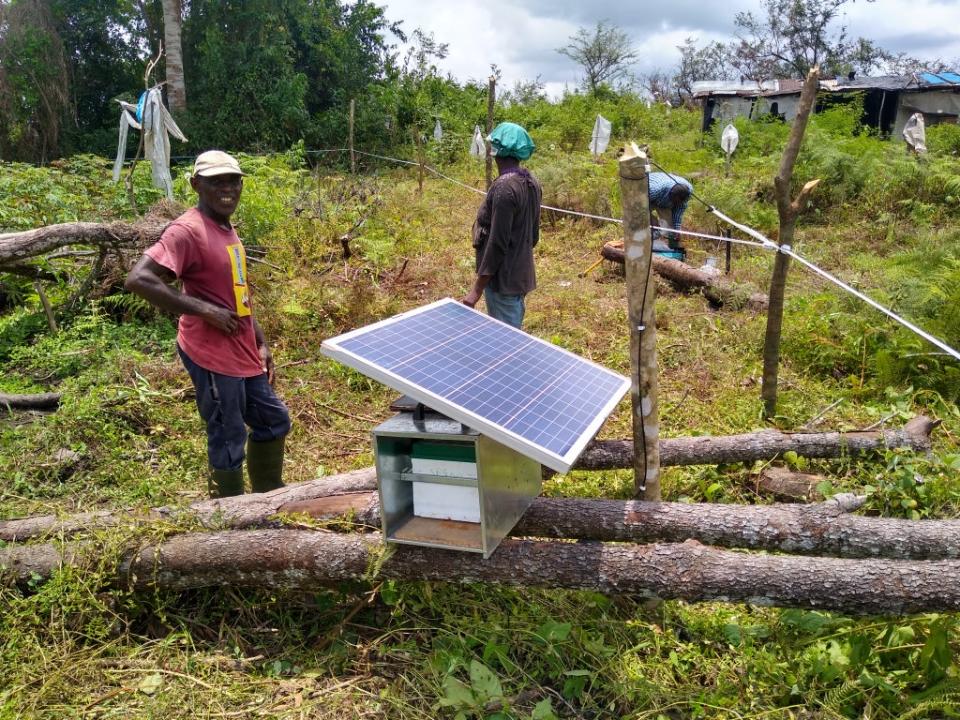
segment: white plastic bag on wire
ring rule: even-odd
[[[739,140],[739,134],[737,128],[732,124],[728,124],[724,129],[721,136],[721,147],[727,155],[731,155],[736,150]]]
[[[443,136],[443,131],[439,119],[437,119],[435,125],[433,133],[433,138],[436,142],[442,140]]]
[[[476,124],[470,148],[470,155],[479,158],[485,158],[486,154],[486,146],[484,138],[479,125]]]
[[[607,148],[610,141],[612,126],[610,122],[598,114],[593,129],[589,148],[594,156],[600,156]]]
[[[925,143],[925,123],[922,113],[917,112],[911,115],[902,132],[904,138],[908,146],[916,153],[926,153],[927,149]]]
[[[121,106],[121,112],[119,124],[119,134],[117,154],[113,168],[113,181],[118,182],[120,178],[123,165],[125,161],[128,132],[130,127],[141,131],[142,125],[135,119],[136,105],[118,100]]]

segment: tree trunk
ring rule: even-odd
[[[763,506],[674,503],[588,499],[536,498],[514,530],[512,535],[627,542],[682,541],[689,539],[723,547],[856,558],[877,557],[926,560],[960,558],[960,520],[914,521],[848,515],[862,505],[863,499],[852,495],[838,495],[831,500],[809,505],[790,504]],[[67,537],[96,528],[153,521],[198,523],[211,529],[257,529],[296,525],[298,516],[338,520],[339,527],[379,527],[379,505],[373,468],[289,487],[268,493],[197,503],[185,509],[162,508],[147,512],[92,513],[64,518],[48,516],[0,522],[0,539],[6,542],[24,541],[44,535]]]
[[[0,521],[0,540],[8,542],[21,541],[54,532],[67,536],[93,528],[109,527],[126,522],[162,520],[174,521],[185,516],[197,518],[201,522],[208,522],[216,518],[223,518],[221,526],[239,529],[264,525],[266,519],[278,513],[282,506],[316,498],[370,490],[376,487],[376,468],[370,467],[303,483],[289,485],[269,493],[249,494],[228,498],[198,501],[187,508],[162,507],[144,511],[137,510],[100,511],[75,515],[64,518],[54,515],[47,515]]]
[[[818,70],[815,66],[807,75],[800,98],[799,106],[774,184],[780,223],[779,241],[781,246],[788,249],[792,246],[796,220],[806,201],[808,193],[815,187],[815,183],[806,185],[794,203],[790,198],[790,187],[794,167],[799,153],[809,116],[815,103],[818,86]],[[764,403],[764,416],[771,419],[776,413],[778,373],[784,297],[790,258],[785,252],[778,251],[771,280],[763,355],[763,367],[761,396]]]
[[[164,32],[165,60],[168,105],[171,113],[176,114],[186,110],[187,106],[187,99],[184,75],[182,47],[182,23],[181,4],[180,0],[162,0]]]
[[[633,447],[634,495],[647,500],[661,499],[660,478],[657,357],[656,352],[655,283],[652,276],[652,240],[648,188],[648,157],[632,142],[625,150],[618,163],[623,211],[624,255],[631,368],[631,412],[633,436]]]
[[[345,581],[370,581],[383,579],[502,583],[511,585],[588,590],[608,594],[628,594],[651,598],[734,602],[835,611],[851,614],[898,614],[960,610],[960,561],[926,561],[856,560],[779,556],[718,550],[690,541],[680,544],[637,545],[557,542],[506,539],[486,561],[479,554],[406,546],[384,547],[378,534],[351,535],[299,530],[256,530],[184,535],[130,552],[119,562],[113,578],[116,585],[140,589],[161,588],[177,590],[223,586],[309,590]],[[24,585],[41,577],[49,577],[64,564],[82,567],[97,557],[98,549],[68,544],[59,552],[53,544],[0,549],[0,564],[9,579]]]
[[[0,393],[0,408],[15,409],[38,410],[54,410],[58,407],[61,397],[59,393],[50,393],[18,395],[4,394]]]
[[[806,457],[825,458],[861,454],[889,448],[906,448],[921,451],[930,450],[930,432],[937,423],[920,415],[898,430],[846,433],[787,433],[773,431],[731,436],[661,439],[660,444],[661,461],[664,466],[769,460],[789,450]],[[280,511],[280,507],[321,497],[369,490],[377,486],[374,467],[346,473],[290,486],[265,494],[253,494],[230,498],[202,501],[185,510],[167,507],[149,511],[105,511],[73,516],[66,519],[51,515],[0,521],[0,540],[12,542],[52,532],[67,535],[93,527],[109,526],[128,520],[159,518],[174,520],[183,513],[194,514],[201,520],[217,515],[222,516],[229,527],[240,528],[262,525],[265,518]],[[580,457],[574,468],[591,470],[633,467],[632,441],[626,440],[596,441]]]
[[[744,307],[758,311],[766,311],[768,298],[761,293],[753,292],[748,286],[731,282],[721,276],[714,276],[701,271],[681,261],[655,254],[652,256],[653,270],[676,287],[684,291],[698,288],[714,307],[730,307],[737,309]],[[618,263],[624,263],[624,253],[621,241],[607,242],[601,249],[601,257]]]
[[[712,437],[708,436],[661,439],[660,444],[661,465],[668,466],[764,461],[771,460],[790,450],[806,458],[832,458],[865,454],[891,448],[906,448],[925,453],[931,449],[930,432],[940,423],[924,416],[917,416],[900,429],[877,431],[794,433],[771,430],[728,436]],[[631,467],[633,451],[631,440],[601,440],[590,444],[576,462],[574,469],[597,470]]]
[[[8,265],[15,265],[25,259],[38,256],[64,246],[79,244],[105,247],[114,246],[132,248],[145,248],[157,241],[162,231],[170,223],[170,218],[148,215],[134,224],[119,222],[105,224],[85,222],[67,223],[47,226],[27,231],[0,234],[0,271]]]
[[[846,493],[816,504],[738,505],[677,503],[567,498],[536,498],[510,534],[514,536],[643,543],[696,541],[714,546],[796,554],[853,558],[876,558],[925,560],[960,559],[960,520],[930,520],[918,521],[860,516],[847,514],[861,507],[865,499]],[[277,511],[325,520],[340,519],[368,527],[380,527],[378,495],[374,492],[359,493],[317,498],[281,506]]]

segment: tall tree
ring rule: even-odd
[[[70,100],[66,52],[48,3],[38,0],[21,0],[10,3],[0,3],[0,158],[11,160],[45,161],[59,153],[62,126],[68,117]]]
[[[688,98],[693,95],[693,82],[705,80],[729,80],[736,76],[732,65],[730,47],[718,41],[708,43],[702,47],[698,47],[694,38],[687,38],[682,46],[677,46],[682,56],[672,80],[673,84],[681,98]]]
[[[847,72],[857,49],[862,47],[862,40],[852,41],[848,38],[846,24],[834,28],[835,21],[841,16],[843,6],[856,0],[762,0],[763,15],[757,16],[751,11],[736,13],[737,40],[733,45],[733,63],[741,75],[754,80],[773,78],[803,78],[814,66],[819,66],[825,76]]]
[[[627,34],[605,20],[597,23],[594,29],[580,28],[576,34],[570,37],[570,43],[556,51],[579,63],[585,72],[584,84],[589,93],[596,93],[599,87],[604,84],[612,85],[628,77],[630,65],[637,59],[637,55]]]
[[[182,45],[181,41],[182,25],[181,4],[180,0],[162,0],[164,36],[164,47],[167,90],[167,100],[170,111],[176,113],[186,110],[187,100],[183,66]]]

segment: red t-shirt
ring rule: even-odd
[[[183,293],[235,311],[240,317],[240,331],[231,337],[197,316],[184,314],[179,319],[177,342],[186,354],[199,366],[220,374],[236,377],[254,377],[264,372],[257,346],[253,324],[244,248],[235,231],[225,229],[193,207],[166,227],[158,242],[146,250],[146,254],[157,263],[172,271],[181,282]]]

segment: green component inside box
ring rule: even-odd
[[[426,460],[438,460],[471,463],[476,463],[475,445],[471,443],[463,443],[419,440],[412,443],[411,457]]]

